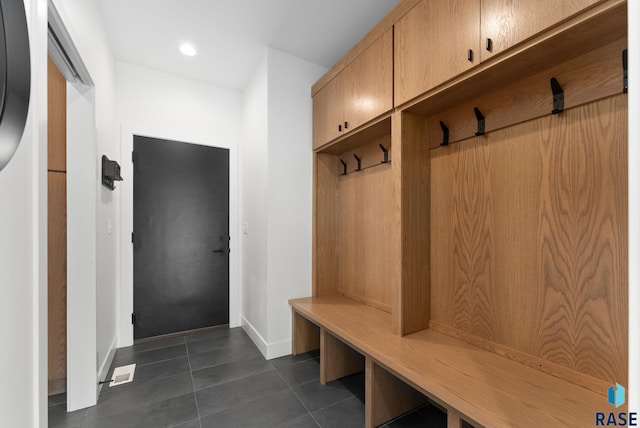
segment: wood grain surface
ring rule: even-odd
[[[503,87],[521,80],[526,77],[626,37],[627,29],[627,9],[625,0],[607,0],[541,33],[536,36],[505,51],[428,91],[403,106],[398,106],[424,116],[428,116],[445,111],[460,105],[473,98],[481,96]]]
[[[328,296],[320,298],[296,299],[289,302],[294,309],[384,368],[399,379],[420,391],[433,401],[448,410],[454,410],[462,419],[480,427],[581,427],[593,425],[594,409],[606,407],[606,391],[596,393],[566,381],[518,363],[497,354],[429,329],[405,336],[395,335],[392,331],[390,314],[340,296]]]
[[[390,28],[349,65],[343,72],[344,108],[344,123],[346,133],[392,109],[393,105],[393,72],[394,68],[393,59],[393,30]]]
[[[340,186],[339,176],[340,172],[338,156],[327,154],[317,153],[314,155],[313,236],[312,284],[313,290],[313,296],[317,297],[336,294],[338,282],[338,262],[339,254],[338,250],[339,238],[337,231],[339,227],[339,211],[338,207]]]
[[[341,127],[344,119],[344,107],[343,78],[341,74],[332,80],[320,91],[313,96],[313,148],[316,149],[343,134],[342,128],[338,128],[339,124]]]
[[[429,146],[438,147],[443,139],[439,122],[443,121],[449,128],[449,143],[473,137],[478,129],[478,123],[473,108],[477,106],[485,118],[485,129],[487,133],[529,120],[548,115],[552,111],[553,97],[550,86],[550,78],[555,77],[563,88],[564,94],[564,107],[567,109],[614,95],[623,92],[622,52],[628,45],[625,37],[612,43],[596,49],[588,53],[553,66],[545,70],[477,98],[468,101],[447,111],[439,112],[429,118]]]
[[[572,0],[562,1],[546,0],[524,1],[500,0],[482,0],[481,8],[482,36],[482,61],[548,28],[587,8],[603,0]],[[485,42],[488,37],[492,40],[492,49],[487,51]]]
[[[302,316],[292,309],[292,351],[293,355],[297,355],[319,349],[320,345],[320,328],[307,319]]]
[[[392,276],[393,270],[390,261],[394,258],[388,242],[393,233],[398,233],[393,228],[394,208],[393,199],[394,191],[391,164],[387,163],[358,172],[339,177],[340,183],[338,209],[339,214],[337,239],[338,269],[338,292],[344,295],[387,311],[391,311],[391,300],[392,286],[398,280]]]
[[[565,111],[559,115],[545,117],[432,151],[431,208],[431,252],[432,320],[465,333],[515,349],[585,375],[606,381],[624,383],[627,378],[627,191],[627,112],[625,95],[619,95]]]
[[[352,348],[329,333],[325,329],[321,329],[320,340],[320,383],[325,385],[329,382],[357,373],[364,371],[365,367],[365,361],[363,356]]]
[[[48,378],[50,387],[49,394],[52,395],[64,392],[66,388],[66,371],[67,367],[66,350],[66,338],[67,330],[66,326],[67,306],[67,261],[66,192],[66,172],[48,172]]]
[[[427,132],[427,122],[424,117],[408,113],[396,112],[393,117],[393,141],[400,142],[396,148],[393,169],[396,205],[393,210],[397,213],[391,228],[401,231],[394,236],[400,241],[393,244],[394,252],[399,254],[394,275],[398,279],[393,288],[393,327],[396,334],[402,335],[412,333],[428,327],[430,318],[429,223],[429,191],[430,165],[428,144],[424,137]]]
[[[394,105],[400,105],[459,74],[479,63],[480,0],[423,0],[395,24],[394,67]],[[473,51],[472,61],[468,61],[468,49]]]
[[[59,171],[66,171],[66,126],[67,122],[66,113],[66,80],[50,57],[48,59],[48,170]]]
[[[421,1],[419,0],[401,0],[393,10],[392,10],[354,46],[324,75],[312,86],[311,94],[314,95],[348,66],[353,60],[359,56],[384,33],[390,30],[396,22],[417,4]]]
[[[365,385],[365,427],[375,427],[380,426],[389,421],[426,403],[427,400],[425,396],[374,362],[371,358],[366,358]]]
[[[48,358],[48,390],[49,396],[66,392],[66,375],[67,367],[66,350],[67,328],[66,324],[67,308],[67,261],[66,168],[66,149],[67,119],[66,80],[49,56],[48,61],[48,199]]]

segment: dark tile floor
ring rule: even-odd
[[[172,427],[178,428],[309,427],[364,427],[364,375],[360,374],[348,377],[324,386],[319,383],[319,358],[317,352],[296,356],[289,356],[267,361],[241,328],[213,330],[203,333],[139,344],[118,350],[111,368],[133,363],[137,365],[133,383],[112,387],[104,386],[96,406],[71,413],[66,413],[66,399],[64,395],[49,397],[49,427],[107,428]],[[445,414],[431,406],[425,406],[390,423],[387,427],[447,427]]]

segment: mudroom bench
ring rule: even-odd
[[[298,354],[320,349],[320,380],[322,384],[365,370],[365,427],[378,426],[430,400],[447,411],[449,428],[457,428],[467,424],[477,427],[580,427],[593,425],[595,410],[608,407],[605,396],[514,361],[497,354],[430,329],[401,337],[392,333],[390,314],[338,295],[325,297],[294,299],[289,301],[293,312],[293,353]]]

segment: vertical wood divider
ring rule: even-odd
[[[334,155],[319,153],[314,153],[313,232],[313,255],[312,260],[313,296],[317,297],[336,294],[338,281],[338,256],[336,251],[338,239],[338,207],[339,179],[338,158]]]
[[[367,358],[365,372],[365,427],[375,427],[385,423],[427,402],[427,398],[422,394],[377,364],[371,358]]]
[[[320,329],[320,383],[324,385],[332,381],[364,370],[364,357],[359,353],[329,333],[324,329]]]
[[[394,234],[391,244],[400,256],[399,260],[389,261],[395,264],[399,280],[393,290],[392,307],[392,327],[395,334],[406,335],[427,328],[430,320],[430,244],[429,193],[430,159],[427,137],[427,118],[418,115],[399,111],[392,114],[392,145],[394,149],[393,173],[394,179],[395,230],[399,230],[400,234]]]
[[[302,316],[292,309],[292,330],[293,334],[292,341],[292,351],[293,355],[296,355],[315,350],[320,347],[320,328]]]
[[[462,419],[460,414],[454,410],[452,409],[447,409],[447,428],[462,428]]]

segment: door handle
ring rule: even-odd
[[[214,253],[223,253],[228,254],[230,253],[230,249],[228,248],[224,249],[219,249],[211,251]]]

